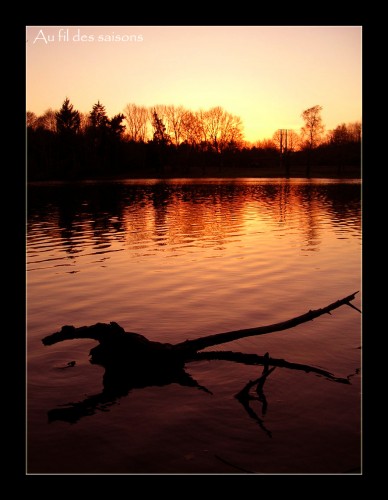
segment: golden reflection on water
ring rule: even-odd
[[[353,377],[351,386],[335,384],[309,374],[293,374],[277,368],[266,384],[268,407],[264,424],[273,434],[272,441],[252,423],[232,396],[260,374],[250,367],[218,361],[192,363],[188,371],[214,394],[171,386],[132,391],[116,406],[69,428],[47,423],[47,410],[100,391],[101,371],[88,363],[89,344],[71,342],[51,348],[43,347],[41,338],[68,323],[78,326],[115,320],[128,331],[139,332],[151,340],[175,343],[199,336],[278,322],[324,306],[361,288],[361,221],[360,182],[347,181],[268,180],[129,181],[31,185],[28,189],[27,266],[27,326],[30,469],[37,471],[160,471],[229,471],[228,466],[213,457],[220,456],[253,471],[286,472],[346,471],[359,466],[360,414],[359,378]],[[347,307],[284,333],[235,341],[224,348],[245,353],[264,354],[321,367],[344,378],[360,369],[361,326],[359,313]],[[197,462],[190,468],[183,458],[196,449]],[[86,442],[75,461],[67,460],[77,446]],[[57,370],[73,359],[77,363],[70,370]],[[114,443],[115,455],[106,453]],[[360,308],[360,293],[354,304]],[[206,442],[206,452],[198,445]]]
[[[244,182],[226,183],[219,182],[199,184],[175,182],[138,185],[127,184],[127,191],[121,186],[92,185],[76,187],[76,194],[62,195],[58,201],[58,206],[46,206],[37,212],[32,200],[29,213],[29,265],[37,263],[34,257],[38,251],[41,257],[49,248],[51,252],[55,249],[45,242],[42,247],[40,241],[49,231],[51,242],[61,243],[61,248],[68,258],[74,258],[88,247],[97,255],[118,249],[114,242],[120,243],[119,247],[137,251],[146,250],[160,251],[180,247],[222,247],[227,241],[243,239],[247,232],[260,234],[261,245],[268,231],[281,238],[297,232],[302,250],[318,251],[322,232],[329,222],[337,233],[345,227],[346,231],[361,232],[361,223],[358,186],[335,184],[301,184],[291,181],[282,181],[267,183]],[[53,189],[66,191],[66,186],[58,186]],[[346,189],[350,192],[346,200]],[[60,258],[51,256],[46,259]]]
[[[293,316],[360,289],[361,229],[360,183],[354,182],[275,180],[154,181],[31,186],[29,198],[27,273],[28,319],[48,331],[55,325],[88,323],[113,320],[160,339],[167,335],[169,341],[177,341],[193,332],[206,333],[252,326]],[[283,317],[279,319],[279,303]],[[48,312],[46,304],[53,304]]]

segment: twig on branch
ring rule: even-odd
[[[349,302],[345,305],[347,305],[352,308],[361,313],[362,315],[362,311],[355,306]]]

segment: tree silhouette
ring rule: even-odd
[[[40,127],[51,132],[56,133],[57,131],[57,125],[56,112],[50,108],[45,111],[43,115],[39,116],[37,120],[37,127]]]
[[[37,122],[38,118],[36,114],[34,112],[28,111],[27,110],[26,117],[26,124],[27,128],[34,130],[35,130],[37,126]]]
[[[319,105],[316,105],[303,111],[301,116],[306,124],[301,128],[301,133],[302,137],[305,141],[305,147],[308,152],[308,158],[306,176],[309,177],[310,175],[310,167],[312,152],[319,144],[321,141],[322,135],[324,131],[324,126],[322,121],[321,112],[323,108]]]
[[[94,104],[90,113],[89,114],[89,126],[87,130],[88,154],[91,160],[91,164],[100,174],[109,167],[109,142],[110,122],[105,109],[105,106],[99,101],[95,104]]]
[[[58,112],[49,108],[40,117],[31,111],[26,114],[29,172],[32,178],[41,179],[78,178],[117,174],[138,175],[141,170],[147,176],[156,168],[158,173],[163,173],[164,166],[179,175],[213,175],[215,166],[220,174],[230,169],[242,168],[275,169],[271,175],[280,175],[282,167],[289,176],[291,157],[295,175],[300,174],[300,167],[307,167],[306,174],[309,178],[313,158],[316,166],[328,169],[329,177],[332,172],[331,167],[336,166],[338,176],[348,166],[354,169],[347,173],[358,176],[361,159],[361,123],[357,122],[339,125],[325,135],[321,116],[322,106],[317,105],[303,111],[301,115],[304,121],[300,137],[294,131],[282,129],[277,131],[272,138],[249,143],[244,138],[242,120],[219,106],[193,111],[182,106],[158,104],[150,108],[129,103],[122,112],[110,118],[107,114],[104,105],[98,100],[90,112],[82,113],[74,109],[67,96]],[[286,132],[286,147],[283,138],[280,133]]]
[[[79,154],[80,136],[79,138],[80,124],[80,115],[79,111],[74,109],[74,105],[70,104],[69,98],[66,97],[59,111],[55,112],[57,137],[57,145],[55,149],[55,154],[56,160],[53,166],[55,169],[54,177],[65,178],[72,178],[77,176],[80,161]]]
[[[79,130],[81,134],[86,135],[91,125],[90,118],[90,113],[84,113],[80,112],[80,130]]]
[[[359,162],[361,157],[361,123],[357,122],[347,124],[343,123],[337,126],[335,129],[328,132],[326,146],[329,151],[329,153],[337,162],[338,173],[340,173],[345,165],[351,163]]]
[[[94,104],[89,116],[90,120],[90,123],[91,127],[98,129],[103,129],[107,127],[109,122],[105,109],[105,105],[104,107],[99,101],[95,104]]]
[[[327,136],[329,143],[339,145],[339,144],[356,143],[361,143],[361,123],[357,122],[347,124],[343,123],[339,125],[333,130],[329,131]]]
[[[200,120],[198,114],[191,111],[186,111],[182,117],[181,122],[181,133],[183,142],[192,146],[196,146],[200,144],[202,135],[201,126]]]
[[[166,128],[162,120],[158,115],[156,111],[154,110],[152,114],[152,125],[154,130],[153,137],[153,141],[159,145],[167,145],[171,143],[171,141],[170,136],[166,133]]]
[[[297,147],[299,142],[299,138],[297,134],[292,130],[288,129],[278,129],[273,135],[273,140],[279,153],[280,165],[281,168],[285,168],[285,173],[286,177],[290,177],[290,166],[291,156],[294,152]]]
[[[169,105],[171,106],[166,106],[165,111],[166,119],[168,127],[169,134],[171,137],[172,143],[177,146],[182,142],[183,125],[182,121],[186,111],[183,106],[179,106]]]
[[[79,131],[80,125],[80,115],[78,111],[73,109],[74,108],[67,97],[64,101],[60,110],[55,113],[57,130],[60,135],[67,134],[75,134]]]
[[[158,114],[154,108],[152,115],[153,139],[149,143],[148,161],[156,170],[158,175],[162,175],[164,172],[164,168],[167,163],[168,147],[171,143],[171,139],[162,120],[158,115]]]
[[[149,120],[149,113],[146,107],[142,106],[138,106],[135,104],[131,103],[126,106],[124,110],[125,116],[127,123],[127,136],[130,141],[141,142],[145,142],[147,134],[147,124]]]
[[[109,120],[109,125],[112,136],[120,139],[125,129],[125,125],[121,124],[125,117],[123,114],[118,114],[113,117],[113,118]]]

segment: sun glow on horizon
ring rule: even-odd
[[[193,111],[221,106],[225,111],[241,118],[245,139],[252,143],[271,137],[278,128],[286,128],[299,131],[302,124],[301,111],[317,104],[323,106],[322,117],[328,131],[342,123],[362,121],[361,79],[362,56],[361,51],[362,26],[333,27],[253,26],[143,26],[55,27],[33,26],[27,28],[26,106],[28,110],[40,115],[50,108],[58,110],[67,96],[75,108],[84,113],[89,113],[97,101],[103,103],[109,117],[122,112],[128,103],[149,107],[159,104],[181,106]]]

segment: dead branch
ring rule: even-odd
[[[223,360],[246,364],[247,365],[265,365],[285,368],[303,371],[307,373],[311,372],[324,377],[329,380],[340,383],[349,384],[349,380],[346,378],[335,377],[333,374],[326,370],[309,365],[289,362],[283,359],[272,358],[265,356],[229,351],[210,351],[208,352],[200,352],[195,354],[192,359],[193,361],[206,360]]]
[[[273,370],[268,367],[280,367],[314,373],[336,382],[350,384],[349,377],[345,379],[336,377],[328,371],[308,365],[288,362],[283,359],[270,358],[268,353],[264,356],[227,351],[219,352],[196,352],[206,348],[246,337],[260,335],[288,329],[314,319],[343,305],[350,305],[358,291],[321,309],[314,310],[286,321],[265,326],[216,334],[175,344],[163,343],[152,341],[137,333],[124,331],[122,327],[114,322],[107,324],[101,323],[77,328],[67,325],[63,326],[61,330],[43,338],[43,344],[49,346],[66,340],[79,339],[93,339],[99,343],[90,350],[91,363],[103,366],[105,370],[103,381],[103,392],[77,403],[70,403],[67,408],[57,409],[50,414],[50,418],[74,422],[83,416],[92,415],[96,409],[104,409],[134,388],[142,388],[150,386],[161,386],[173,383],[178,383],[183,386],[196,387],[209,393],[212,393],[190,377],[185,370],[186,363],[203,359],[219,359],[255,365],[262,364],[264,368],[262,376],[250,384],[257,385],[257,394],[264,407],[266,403],[263,391],[263,385],[266,378]],[[249,405],[249,390],[252,386],[248,384],[245,389],[246,398],[240,398],[246,410],[268,434],[262,421]],[[68,365],[73,367],[73,361]]]
[[[175,349],[188,350],[194,352],[216,345],[222,344],[243,338],[267,334],[292,328],[298,325],[314,319],[320,316],[338,308],[344,305],[350,305],[350,301],[354,299],[358,291],[323,308],[315,310],[311,310],[304,314],[288,320],[270,325],[215,334],[191,340],[187,340],[181,343],[173,345]]]

